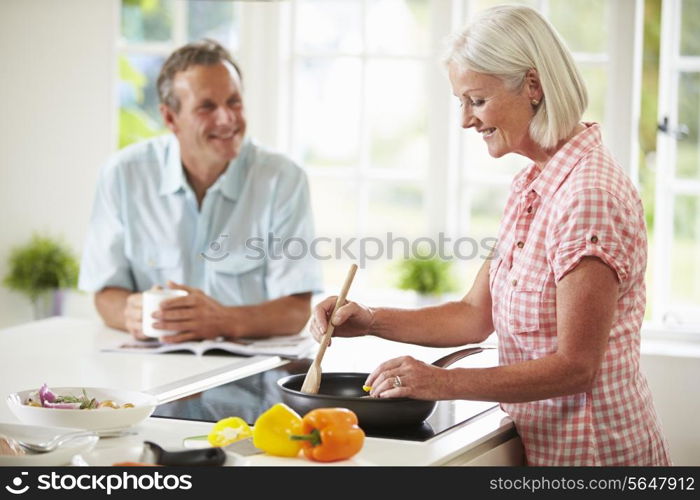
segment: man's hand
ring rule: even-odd
[[[148,338],[142,333],[142,293],[132,293],[127,296],[126,304],[124,312],[125,324],[127,330],[136,340],[147,340]]]
[[[187,296],[169,299],[162,302],[159,310],[153,314],[155,329],[174,330],[181,332],[175,335],[165,336],[160,340],[169,343],[175,343],[194,340],[213,338],[221,335],[223,331],[222,325],[228,309],[199,289],[189,287],[172,282],[168,282],[169,288],[184,290],[188,292]]]

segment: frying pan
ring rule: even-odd
[[[358,417],[359,425],[365,428],[378,428],[390,426],[419,425],[433,413],[437,405],[437,401],[419,400],[408,398],[370,398],[362,388],[369,373],[332,372],[323,374],[318,394],[303,393],[301,389],[306,374],[292,375],[279,379],[277,383],[281,391],[283,402],[292,408],[302,416],[315,408],[330,407],[343,407],[352,410]],[[435,361],[432,365],[444,368],[467,356],[482,352],[485,348],[474,347],[463,349],[447,355]]]

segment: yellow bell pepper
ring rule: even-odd
[[[252,431],[250,427],[244,420],[239,417],[229,417],[218,421],[214,426],[207,437],[208,441],[212,446],[217,447],[225,446],[239,440],[252,436]]]
[[[302,446],[300,442],[291,440],[289,436],[302,433],[302,419],[295,411],[283,403],[277,403],[260,415],[254,424],[253,435],[253,445],[269,454],[277,456],[292,457],[297,456]]]

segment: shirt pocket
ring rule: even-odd
[[[545,277],[529,278],[520,278],[510,294],[508,312],[508,326],[511,333],[516,335],[533,334],[537,334],[540,329],[540,315],[542,306]]]
[[[252,258],[244,253],[232,253],[217,261],[209,261],[208,268],[208,283],[213,297],[225,306],[256,304],[267,301],[267,294],[265,280],[265,259]]]
[[[151,248],[132,251],[130,258],[135,279],[138,290],[145,290],[154,285],[166,286],[166,281],[171,280],[179,283],[182,279],[182,255],[181,250],[173,247],[167,247],[163,248]]]

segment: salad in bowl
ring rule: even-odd
[[[110,399],[104,399],[100,401],[93,397],[89,397],[86,390],[83,388],[80,395],[76,396],[71,394],[56,394],[44,383],[38,390],[29,394],[24,404],[29,406],[60,409],[87,409],[110,408],[114,409],[125,408],[133,408],[134,404],[126,402],[121,405]]]
[[[25,424],[75,428],[93,430],[116,429],[132,426],[150,417],[158,403],[157,399],[154,395],[143,392],[97,387],[62,387],[50,388],[46,383],[39,388],[30,389],[9,394],[6,402],[15,417]]]

